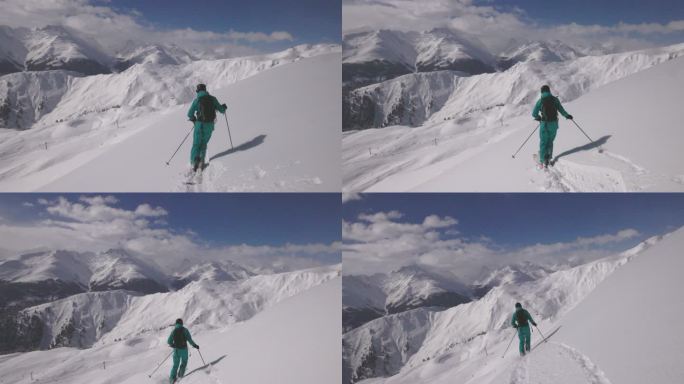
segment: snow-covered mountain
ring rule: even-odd
[[[147,64],[147,63],[159,65],[177,65],[189,63],[199,59],[180,47],[173,45],[152,44],[145,46],[133,46],[116,54],[114,68],[118,71],[123,71],[136,64]]]
[[[184,318],[186,324],[196,324],[206,328],[215,328],[247,320],[263,310],[283,300],[339,276],[339,265],[278,274],[253,276],[237,281],[215,280],[206,275],[204,280],[192,282],[179,291],[145,295],[122,288],[99,292],[94,291],[82,293],[24,309],[2,320],[13,325],[5,330],[17,334],[12,345],[0,345],[0,351],[41,349],[48,349],[64,346],[87,348],[97,342],[104,343],[127,339],[166,328],[178,317]]]
[[[651,114],[655,110],[676,110],[681,93],[683,44],[663,48],[602,56],[589,56],[566,62],[549,63],[539,62],[519,63],[505,72],[460,78],[446,103],[418,127],[394,126],[376,130],[353,131],[343,134],[343,189],[347,191],[508,191],[682,191],[684,170],[674,140],[663,142],[642,127],[656,123],[672,139],[680,136],[676,114]],[[548,172],[535,172],[531,156],[536,150],[534,137],[513,160],[511,156],[536,127],[529,114],[539,95],[539,84],[550,84],[553,93],[559,96],[567,111],[575,117],[575,121],[596,143],[592,144],[572,122],[562,119],[555,143],[556,166]],[[395,108],[389,103],[373,112],[381,115]],[[601,154],[595,150],[600,144],[604,150]],[[374,97],[370,89],[365,96]],[[404,81],[402,77],[392,81]]]
[[[167,278],[159,269],[133,256],[125,250],[112,249],[102,253],[78,252],[58,250],[28,253],[0,262],[0,278],[2,290],[3,306],[9,306],[23,308],[27,306],[52,300],[87,291],[105,291],[123,289],[141,293],[167,292]]]
[[[398,313],[421,307],[434,307],[449,308],[470,301],[470,293],[467,287],[455,279],[449,279],[426,270],[416,265],[409,265],[387,274],[377,274],[369,276],[359,275],[343,276],[343,326],[345,331],[355,328],[375,318],[388,314]]]
[[[235,281],[245,279],[256,274],[231,260],[223,260],[221,261],[216,261],[203,264],[188,266],[187,270],[174,274],[174,280],[172,284],[176,288],[180,288],[193,281],[207,280],[220,281]]]
[[[466,37],[461,33],[447,29],[434,29],[421,32],[406,32],[390,30],[380,30],[348,34],[343,37],[343,82],[353,87],[375,83],[413,72],[429,72],[441,70],[451,70],[471,74],[493,72],[494,58],[486,49],[472,37]]]
[[[24,61],[28,53],[23,41],[23,34],[22,32],[6,26],[0,26],[0,76],[8,73],[12,73],[22,71],[24,68]]]
[[[28,51],[25,60],[25,70],[30,71],[59,70],[67,70],[76,72],[86,75],[109,73],[110,57],[94,42],[86,40],[65,27],[61,26],[48,26],[34,29],[25,35],[25,44]]]
[[[341,179],[339,161],[341,131],[339,118],[341,108],[340,79],[333,74],[339,72],[340,60],[339,46],[309,47],[313,53],[330,52],[307,58],[308,52],[291,49],[277,54],[247,58],[211,61],[199,61],[179,66],[136,65],[119,74],[66,78],[69,85],[51,110],[42,112],[37,123],[24,122],[32,128],[24,131],[0,130],[0,190],[24,191],[28,190],[147,191],[339,191]],[[204,182],[193,186],[187,185],[189,139],[170,164],[165,164],[191,128],[186,115],[196,84],[206,82],[210,92],[228,105],[227,117],[219,116],[208,148],[207,159],[212,165],[204,173]],[[25,74],[13,74],[0,77],[0,91],[6,86],[17,91],[10,91],[9,107],[0,109],[9,111],[11,123],[24,119],[23,115],[12,115],[27,95],[19,90],[30,85],[14,83],[15,77]],[[41,100],[43,95],[38,93],[35,100]],[[225,124],[227,119],[231,137]]]
[[[538,98],[540,85],[550,84],[553,93],[559,95],[563,102],[572,101],[592,90],[635,73],[684,55],[684,45],[680,44],[662,48],[599,56],[587,56],[565,61],[530,61],[522,62],[503,72],[471,76],[450,72],[441,72],[410,74],[350,91],[346,97],[343,124],[345,130],[401,125],[413,127],[453,120],[461,126],[470,123],[491,124],[523,114],[530,114],[533,102]]]
[[[326,271],[306,272],[290,278],[276,277],[254,283],[253,288],[262,287],[263,296],[250,295],[250,290],[243,291],[245,298],[236,293],[231,299],[224,289],[216,292],[228,305],[228,309],[217,299],[212,311],[225,314],[244,303],[246,308],[254,304],[256,299],[269,297],[258,313],[243,321],[235,322],[227,320],[216,328],[204,326],[202,320],[186,321],[195,342],[201,346],[202,359],[193,349],[183,382],[190,384],[200,384],[238,381],[243,384],[275,383],[292,384],[338,383],[341,376],[340,321],[340,288],[339,267],[330,277]],[[88,349],[64,347],[43,351],[5,355],[0,361],[0,374],[6,382],[22,382],[32,377],[36,380],[58,384],[88,384],[112,380],[124,384],[150,383],[150,374],[153,382],[167,382],[171,360],[162,361],[169,351],[166,341],[175,317],[184,316],[185,308],[197,308],[209,299],[195,294],[180,298],[180,292],[175,293],[148,295],[149,303],[158,313],[149,313],[151,322],[128,309],[113,330],[120,334],[137,334],[127,338],[102,340]],[[137,322],[123,322],[125,316],[138,317]],[[164,299],[173,296],[177,299],[155,303],[154,298]],[[329,277],[316,278],[320,283],[314,283],[313,274]],[[161,362],[162,366],[152,376],[152,371]],[[149,325],[158,328],[140,331]],[[304,281],[312,281],[307,289]],[[182,291],[193,288],[194,282]]]
[[[551,330],[551,324],[565,324],[564,317],[591,295],[594,290],[635,260],[648,259],[664,248],[668,249],[684,240],[683,229],[664,237],[654,237],[623,253],[564,270],[557,271],[531,281],[505,283],[492,289],[480,299],[442,311],[438,311],[422,308],[382,317],[344,334],[343,383],[351,383],[370,378],[388,378],[364,381],[368,383],[433,383],[437,382],[490,383],[507,381],[500,375],[497,380],[491,380],[490,372],[484,361],[499,361],[511,334],[510,321],[514,303],[521,302],[545,331]],[[614,322],[622,322],[625,318],[614,318]],[[511,364],[510,358],[506,363]]]
[[[562,266],[553,268],[539,265],[529,262],[524,263],[509,265],[491,271],[482,278],[475,281],[472,285],[472,289],[474,296],[479,298],[484,295],[490,290],[495,287],[506,284],[519,284],[540,279],[558,270],[563,269]]]
[[[535,41],[516,46],[499,54],[497,61],[497,67],[501,70],[505,70],[520,62],[534,61],[555,62],[571,60],[581,57],[587,56],[580,48],[570,45],[558,40],[552,40],[550,41]]]

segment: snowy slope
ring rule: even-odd
[[[218,117],[207,155],[212,161],[204,176],[204,183],[191,190],[212,191],[339,191],[340,79],[330,75],[339,71],[340,54],[332,53],[305,59],[286,59],[296,62],[266,71],[262,70],[282,63],[281,58],[262,61],[239,60],[191,63],[181,69],[171,66],[157,68],[153,71],[193,75],[181,83],[159,84],[145,67],[137,65],[120,74],[79,79],[79,91],[66,98],[39,124],[27,132],[18,133],[0,132],[3,165],[0,171],[0,190],[159,191],[185,191],[190,141],[186,142],[168,167],[165,163],[192,127],[186,115],[195,82],[204,81],[202,73],[215,73],[225,85],[258,71],[262,73],[221,89],[209,88],[210,92],[228,105],[228,115],[234,148],[231,149],[223,115]],[[81,116],[76,115],[78,101],[91,94],[99,99],[104,111]],[[184,104],[174,107],[179,101],[163,98],[166,93],[184,98]],[[48,123],[51,118],[67,119],[57,124]],[[161,89],[162,96],[149,91]],[[149,106],[157,106],[161,110],[151,111]],[[150,87],[142,86],[138,82],[149,83]],[[292,58],[293,50],[284,54]],[[130,104],[148,105],[140,108]],[[120,84],[121,77],[128,80]]]
[[[335,266],[279,274],[257,276],[237,282],[225,282],[210,280],[191,283],[179,291],[142,296],[131,291],[115,290],[104,292],[87,292],[25,309],[20,312],[18,318],[40,318],[40,325],[20,324],[22,333],[31,333],[27,328],[41,328],[42,338],[37,348],[46,349],[62,346],[85,348],[90,347],[97,342],[101,344],[134,337],[166,328],[171,320],[181,316],[187,324],[200,324],[205,328],[215,328],[246,320],[263,310],[281,301],[336,277],[338,272]]]
[[[679,57],[684,51],[680,44],[657,51],[582,58],[570,63],[521,63],[503,73],[466,78],[472,87],[458,87],[444,107],[419,128],[395,127],[346,133],[343,138],[344,189],[375,191],[675,191],[682,190],[684,175],[676,144],[681,133],[676,114],[653,112],[664,110],[676,110],[681,94],[684,63]],[[514,160],[510,157],[536,126],[528,115],[538,95],[537,85],[549,81],[547,76],[518,77],[510,75],[520,72],[534,74],[533,68],[540,69],[556,65],[580,76],[575,80],[551,80],[553,93],[559,92],[565,107],[588,134],[607,150],[600,155],[580,131],[571,122],[561,119],[554,153],[561,159],[549,173],[535,172],[531,156],[537,149],[538,139],[534,137]],[[654,136],[647,127],[658,126],[659,134]],[[673,140],[660,140],[661,134]],[[523,79],[527,87],[516,83]],[[581,96],[572,102],[566,99]]]
[[[339,344],[340,278],[335,278],[283,301],[259,314],[248,321],[211,330],[189,325],[193,338],[201,347],[202,356],[208,366],[203,366],[198,352],[192,349],[184,383],[258,383],[275,382],[289,384],[338,383],[341,375],[339,362],[341,357]],[[167,354],[166,339],[171,328],[167,327],[150,334],[118,342],[102,343],[90,349],[57,348],[53,350],[0,356],[0,375],[9,382],[28,383],[31,375],[44,382],[77,384],[94,383],[166,383],[171,360],[166,361],[150,380],[148,376]]]
[[[507,69],[520,62],[533,61],[563,61],[575,59],[586,55],[574,47],[558,40],[550,41],[536,41],[523,44],[512,48],[502,53],[498,56],[498,64],[500,68]]]
[[[584,300],[598,286],[616,271],[637,257],[642,257],[660,242],[658,237],[648,240],[634,248],[617,255],[576,267],[555,272],[539,279],[518,284],[506,284],[493,288],[481,299],[439,312],[421,309],[401,313],[374,320],[344,335],[345,353],[344,364],[346,383],[369,377],[399,375],[386,381],[389,383],[414,383],[434,381],[419,381],[416,377],[429,377],[440,370],[457,370],[471,364],[479,369],[485,354],[489,353],[489,359],[500,359],[500,355],[493,357],[493,353],[502,354],[510,335],[509,323],[514,302],[521,302],[539,323],[542,329],[547,329]],[[462,376],[459,381],[450,371],[451,381],[466,382],[471,376]]]
[[[522,359],[509,349],[505,359],[501,359],[511,334],[510,327],[496,334],[490,332],[468,343],[468,348],[438,354],[412,367],[405,367],[399,374],[390,378],[362,381],[366,384],[433,383],[495,384],[504,382],[516,384],[537,383],[581,384],[638,383],[648,382],[675,383],[684,380],[684,370],[681,366],[683,333],[678,331],[681,307],[674,305],[682,288],[679,273],[682,267],[682,259],[678,255],[684,241],[684,231],[680,229],[659,241],[651,241],[649,246],[633,250],[631,260],[614,271],[562,316],[540,323],[540,328],[547,334],[558,325],[563,325],[547,344],[542,344],[528,356]],[[643,313],[647,320],[648,337],[644,337],[639,327],[638,313]],[[539,332],[533,332],[533,343],[540,341]]]

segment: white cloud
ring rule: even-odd
[[[344,221],[342,233],[344,243],[342,247],[344,270],[345,274],[362,274],[385,273],[410,264],[418,264],[450,273],[460,278],[465,282],[472,282],[480,277],[485,271],[508,265],[529,261],[543,265],[575,265],[610,255],[612,251],[610,246],[637,237],[640,233],[633,229],[625,229],[613,234],[602,234],[591,237],[581,237],[572,241],[546,244],[541,243],[514,249],[506,249],[493,243],[492,239],[482,236],[472,239],[462,237],[457,229],[458,221],[454,218],[446,216],[428,215],[419,223],[402,221],[403,215],[397,211],[358,215],[358,220],[353,222]]]
[[[665,24],[655,23],[644,23],[638,24],[620,23],[608,26],[594,25],[583,25],[572,23],[553,26],[543,26],[528,17],[523,10],[516,8],[505,10],[484,4],[461,0],[424,0],[420,1],[400,0],[343,0],[343,33],[380,29],[411,30],[417,31],[443,27],[449,27],[477,37],[491,49],[496,52],[506,48],[513,39],[520,41],[557,39],[570,43],[583,44],[589,46],[601,45],[609,46],[619,50],[641,48],[655,45],[654,38],[658,36],[684,32],[684,20],[673,21]]]
[[[344,204],[353,201],[357,201],[362,199],[362,195],[360,193],[354,192],[343,192],[342,195],[342,203]]]
[[[165,221],[159,219],[170,215],[166,209],[146,203],[138,205],[133,211],[117,206],[118,200],[112,196],[80,196],[76,201],[61,197],[40,200],[50,218],[30,223],[17,223],[0,217],[0,243],[6,255],[37,248],[64,249],[79,251],[101,251],[113,248],[126,248],[163,267],[172,269],[180,265],[184,259],[209,261],[213,260],[230,259],[245,265],[264,270],[283,270],[304,268],[339,262],[340,244],[286,244],[282,246],[271,246],[244,244],[229,246],[208,246],[192,231],[179,232],[168,228]]]
[[[224,33],[219,33],[208,31],[200,31],[189,28],[181,29],[162,29],[146,22],[140,12],[134,11],[127,13],[116,10],[105,4],[88,0],[3,0],[0,16],[0,25],[7,25],[13,27],[42,27],[48,25],[63,25],[93,39],[109,50],[121,49],[129,41],[149,43],[165,43],[178,45],[186,49],[212,50],[215,48],[220,52],[230,51],[236,55],[256,53],[256,49],[248,45],[240,45],[241,42],[253,43],[258,42],[265,43],[294,40],[293,36],[288,31],[238,31],[230,30]]]

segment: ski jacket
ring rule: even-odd
[[[519,311],[523,312],[522,313],[528,321],[528,325],[524,325],[523,327],[527,326],[528,327],[529,327],[529,323],[536,325],[536,323],[532,318],[528,311],[525,311],[527,310],[521,308],[515,311],[511,319],[511,325],[514,327],[518,328],[519,324],[517,322],[517,316],[516,316]]]
[[[532,115],[535,119],[543,116],[540,116],[540,112],[542,105],[542,100],[547,97],[553,98],[556,108],[560,114],[567,118],[570,116],[565,110],[560,102],[557,97],[554,96],[547,92],[542,92],[540,99],[536,103],[532,113]]]
[[[193,340],[187,328],[185,328],[180,324],[176,324],[173,331],[172,331],[167,340],[168,345],[172,347],[174,347],[173,342],[173,335],[175,330],[181,328],[183,329],[184,334],[186,341],[194,347],[197,348],[197,345]],[[186,348],[188,347],[184,348],[182,349],[188,349]]]
[[[226,109],[219,102],[216,98],[205,91],[198,92],[196,97],[193,101],[187,113],[187,117],[191,120],[196,117],[196,113],[198,112],[199,108],[198,102],[201,97],[209,95],[213,101],[215,109],[221,113],[225,113]]]

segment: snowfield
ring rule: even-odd
[[[77,384],[82,383],[167,383],[172,360],[167,359],[152,377],[148,376],[170,351],[166,341],[175,317],[184,317],[196,343],[200,345],[205,364],[197,351],[193,348],[183,383],[262,383],[271,382],[299,384],[339,383],[341,351],[339,341],[341,325],[341,280],[338,266],[271,276],[257,276],[241,282],[243,289],[227,289],[223,286],[212,286],[209,281],[193,283],[179,292],[126,299],[120,306],[126,307],[123,311],[101,306],[111,302],[104,301],[91,309],[101,316],[112,314],[116,326],[90,349],[62,348],[0,356],[0,374],[3,382],[21,383],[40,382]],[[66,312],[66,306],[56,304],[55,308],[65,307],[58,313]],[[122,294],[117,291],[99,294]]]
[[[341,62],[339,46],[301,47],[262,57],[193,62],[181,65],[138,64],[119,74],[78,77],[70,76],[67,72],[15,73],[0,78],[0,91],[7,94],[9,128],[32,127],[24,130],[0,129],[0,191],[120,191],[125,192],[162,191],[340,191],[340,127],[341,103],[339,74]],[[227,116],[233,143],[231,148],[225,117],[219,114],[207,154],[210,164],[200,181],[188,186],[190,137],[167,167],[166,163],[192,126],[185,115],[194,95],[194,84],[206,81],[210,93],[228,105]],[[24,112],[16,114],[14,104],[31,106]]]
[[[359,382],[366,384],[444,384],[451,383],[472,384],[525,383],[594,384],[678,383],[684,381],[683,353],[680,347],[684,342],[684,332],[680,331],[679,321],[683,315],[678,296],[683,287],[680,275],[684,262],[679,251],[684,245],[684,227],[663,237],[655,237],[621,254],[549,275],[538,280],[516,285],[505,284],[493,289],[480,300],[439,312],[420,309],[378,319],[348,333],[344,337],[344,383]],[[521,301],[539,324],[539,328],[550,339],[544,344],[538,330],[532,329],[533,352],[522,359],[517,352],[517,336],[503,359],[504,352],[515,331],[509,325],[515,301]]]
[[[466,77],[455,76],[450,82],[443,72],[405,76],[355,90],[352,94],[376,102],[374,120],[387,127],[345,132],[343,136],[343,191],[390,192],[464,191],[477,192],[536,192],[541,191],[580,192],[613,192],[684,191],[684,163],[678,146],[684,139],[679,115],[661,111],[677,111],[684,95],[684,44],[651,50],[581,58],[562,62],[523,62],[503,72]],[[537,171],[531,155],[538,151],[538,131],[515,158],[510,157],[537,126],[530,113],[539,95],[539,85],[551,83],[552,93],[558,94],[565,108],[596,143],[592,145],[574,124],[562,117],[553,152],[559,162],[547,172]],[[405,125],[391,125],[394,120]],[[599,154],[599,146],[606,151]]]

